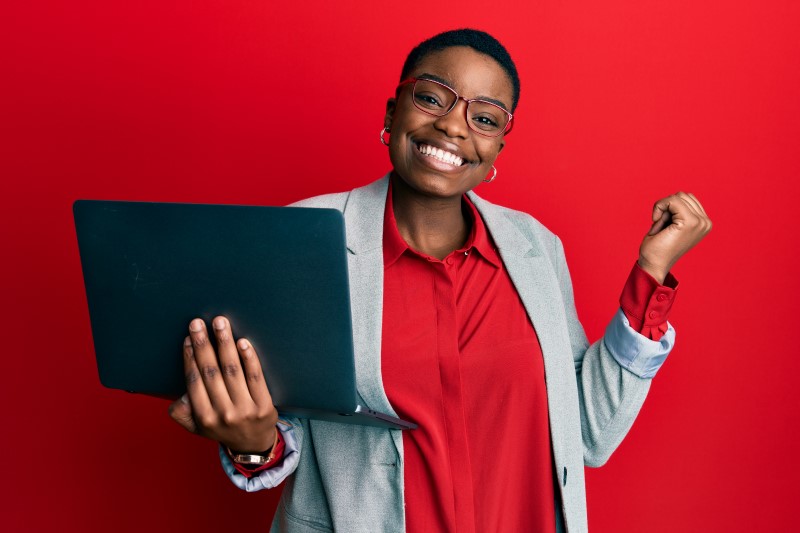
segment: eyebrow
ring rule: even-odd
[[[428,79],[432,81],[438,82],[452,89],[454,84],[436,75],[427,73],[422,73],[416,77],[419,78]],[[491,97],[485,96],[477,96],[475,99],[486,101],[494,104],[500,107],[510,113],[507,106],[501,101]]]

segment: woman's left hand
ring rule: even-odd
[[[706,236],[713,226],[697,198],[691,193],[678,192],[655,203],[652,215],[653,224],[641,243],[638,262],[641,268],[654,277],[659,283],[663,283],[666,276],[677,260]]]

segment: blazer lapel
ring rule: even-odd
[[[345,206],[344,213],[348,251],[348,262],[355,357],[356,383],[358,391],[365,404],[375,410],[396,416],[383,389],[381,369],[381,349],[383,289],[383,257],[382,248],[384,211],[389,182],[388,174],[384,178],[369,185],[352,191]]]

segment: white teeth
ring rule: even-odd
[[[444,151],[444,150],[427,145],[422,144],[419,147],[420,152],[424,154],[435,158],[443,162],[456,166],[461,166],[463,163],[463,159],[450,152]]]

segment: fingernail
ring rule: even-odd
[[[194,319],[190,324],[190,328],[189,326],[190,331],[194,332],[198,332],[202,331],[203,327],[203,323],[202,320],[198,319]]]
[[[225,327],[225,319],[221,317],[217,317],[213,322],[213,325],[216,330],[223,330]]]
[[[188,335],[184,340],[184,346],[187,347],[191,346],[191,339]]]
[[[185,394],[181,396],[180,401],[183,403],[189,405],[188,394]]]
[[[239,342],[239,345],[242,350],[246,350],[249,349],[250,345],[247,340],[243,339],[242,338]]]

